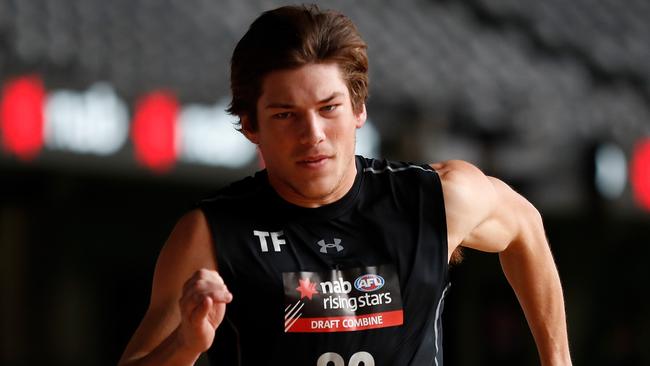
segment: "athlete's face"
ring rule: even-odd
[[[343,196],[353,185],[356,172],[354,156],[356,129],[362,126],[366,118],[365,105],[359,114],[353,113],[349,92],[336,63],[322,64],[309,64],[296,69],[273,71],[263,79],[261,95],[257,103],[257,130],[251,130],[246,117],[242,118],[245,136],[258,145],[265,162],[271,184],[282,197],[293,203],[308,207],[314,207],[333,202]]]

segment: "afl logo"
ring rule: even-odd
[[[357,290],[365,292],[372,292],[377,290],[383,287],[385,280],[381,276],[373,274],[367,274],[360,276],[355,280],[354,285]]]

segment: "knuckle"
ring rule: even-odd
[[[207,269],[203,268],[202,268],[197,271],[197,275],[199,279],[206,279],[210,277],[211,271]]]
[[[216,284],[220,285],[224,285],[224,281],[222,277],[217,274],[218,275],[216,275],[214,280]]]

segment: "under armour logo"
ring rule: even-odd
[[[320,252],[326,254],[328,253],[328,249],[331,248],[336,248],[336,252],[340,252],[345,248],[340,244],[342,240],[338,238],[334,238],[334,243],[327,243],[323,240],[318,241],[317,243],[320,247]]]

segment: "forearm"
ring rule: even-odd
[[[136,355],[129,357],[123,357],[118,366],[186,366],[194,365],[201,354],[187,349],[178,335],[178,329],[173,332],[159,345],[146,355],[140,356]]]
[[[500,255],[503,271],[516,294],[523,310],[536,343],[539,353],[542,365],[571,365],[570,359],[563,294],[558,273],[541,225],[541,219],[524,231],[523,235],[511,243]]]

